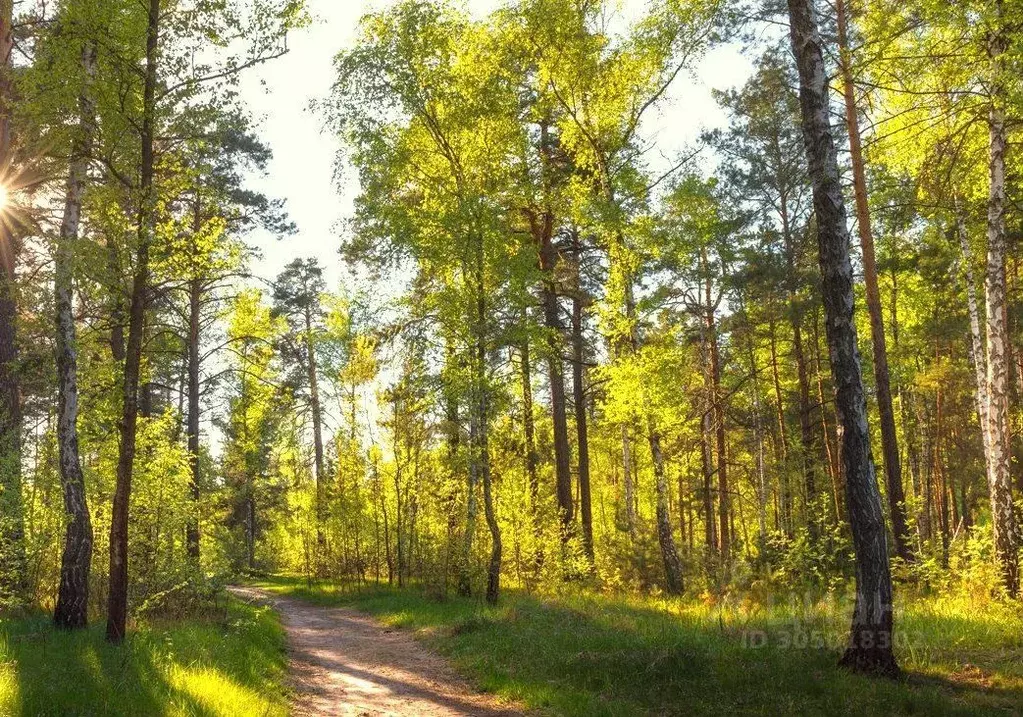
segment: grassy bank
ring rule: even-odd
[[[900,681],[867,679],[836,668],[847,617],[841,607],[831,603],[756,605],[750,603],[727,606],[580,595],[543,600],[512,592],[494,609],[473,600],[449,599],[439,603],[418,591],[377,588],[343,591],[326,584],[310,585],[301,579],[275,578],[257,583],[264,588],[326,605],[346,604],[371,613],[386,624],[413,630],[485,689],[557,715],[628,715],[649,713],[699,715],[766,714],[774,715],[1023,714],[1023,617],[1019,610],[989,603],[982,606],[932,597],[899,608],[899,656],[906,673]]]
[[[134,717],[156,715],[287,715],[286,693],[283,684],[286,666],[283,631],[271,610],[246,604],[231,598],[221,598],[221,607],[205,617],[178,622],[151,621],[138,626],[123,646],[115,647],[104,642],[102,623],[74,634],[54,630],[47,616],[0,621],[0,715],[121,715]]]

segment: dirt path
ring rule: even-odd
[[[231,587],[231,592],[242,599],[271,603],[279,612],[287,634],[292,685],[295,692],[294,714],[305,716],[338,715],[448,717],[458,715],[476,715],[484,717],[509,717],[523,713],[500,703],[494,697],[478,693],[454,672],[444,659],[427,651],[408,634],[381,626],[368,616],[348,608],[330,608],[308,604],[297,599],[278,596],[250,587]]]

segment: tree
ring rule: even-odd
[[[1009,376],[1009,352],[1006,301],[1006,264],[1007,242],[1005,221],[1007,132],[1005,113],[1007,32],[1004,1],[996,0],[987,21],[987,51],[990,64],[989,75],[989,156],[988,160],[989,186],[987,222],[987,260],[985,282],[987,328],[986,360],[988,369],[986,386],[989,460],[988,477],[996,553],[1001,568],[1003,583],[1011,596],[1019,592],[1018,550],[1010,473],[1010,429],[1008,388]]]
[[[162,216],[161,187],[157,175],[157,135],[170,124],[167,119],[215,83],[236,81],[240,71],[285,53],[283,41],[289,29],[304,21],[302,2],[258,0],[250,4],[200,6],[187,23],[165,23],[176,7],[176,0],[149,0],[141,17],[128,16],[138,21],[139,36],[133,39],[145,48],[141,54],[131,47],[120,60],[125,80],[139,99],[137,106],[126,106],[126,125],[138,142],[137,164],[132,167],[132,180],[127,180],[134,220],[134,241],[131,251],[132,265],[121,393],[120,442],[110,532],[110,586],[107,629],[107,639],[115,644],[124,640],[127,613],[129,509],[136,448],[140,381],[143,368],[143,349],[151,287],[151,256]],[[178,60],[196,55],[194,44],[212,41],[227,47],[233,38],[243,39],[241,58],[229,54],[219,66]],[[111,338],[115,357],[120,356],[120,340],[116,330]],[[238,30],[247,27],[250,32],[247,36]],[[139,54],[143,58],[140,65],[135,62]]]
[[[274,310],[276,314],[285,318],[292,330],[295,343],[290,349],[299,359],[299,365],[304,372],[304,386],[308,393],[308,403],[312,425],[316,490],[316,518],[318,523],[323,523],[324,491],[326,477],[319,379],[317,367],[317,338],[322,311],[320,298],[325,289],[325,283],[322,277],[323,270],[315,259],[295,259],[279,274],[274,285]],[[317,528],[317,544],[322,550],[325,539],[321,528]]]
[[[22,411],[18,369],[17,308],[17,271],[20,239],[17,235],[18,230],[9,206],[4,206],[0,224],[0,598],[17,602],[21,600],[25,591],[24,520],[22,502],[21,445]],[[12,54],[14,47],[13,0],[1,0],[0,5],[0,168],[2,185],[7,196],[16,188],[18,162],[12,137],[12,112],[15,105]]]
[[[118,644],[124,640],[127,613],[129,504],[133,467],[135,457],[138,398],[146,302],[149,285],[150,246],[156,221],[155,215],[156,199],[154,192],[155,157],[154,152],[158,51],[161,15],[161,0],[150,0],[147,11],[145,66],[143,75],[142,106],[139,136],[141,147],[141,160],[138,189],[137,240],[135,251],[135,266],[130,298],[128,331],[122,387],[122,411],[120,423],[120,445],[110,533],[110,582],[108,606],[107,640]]]
[[[849,20],[844,0],[837,0],[836,13],[846,126],[849,140],[857,224],[862,253],[867,305],[870,321],[874,372],[881,432],[883,461],[890,515],[896,554],[904,560],[912,559],[906,515],[905,502],[888,364],[888,356],[868,198],[865,164],[862,151],[858,109],[853,78],[852,57],[848,37]]]
[[[846,499],[856,556],[856,602],[849,643],[841,662],[854,670],[889,675],[898,671],[893,651],[892,587],[883,514],[870,449],[866,407],[855,328],[853,275],[849,251],[850,243],[836,153],[829,116],[830,99],[821,38],[811,0],[788,0],[791,42],[799,77],[801,113],[817,226],[823,302],[827,318],[827,336],[836,388],[836,403],[842,427],[842,458],[846,479]]]
[[[806,500],[806,519],[811,532],[817,533],[816,476],[819,460],[813,417],[807,348],[803,333],[808,289],[816,279],[803,267],[809,235],[808,226],[809,184],[798,121],[799,109],[798,97],[790,89],[796,82],[793,72],[777,48],[769,48],[759,60],[755,74],[740,91],[718,93],[718,101],[732,113],[728,130],[711,133],[707,138],[729,161],[721,170],[729,199],[749,213],[749,221],[759,220],[762,246],[754,251],[766,254],[751,262],[751,270],[763,274],[764,283],[756,289],[769,294],[773,283],[784,290],[784,309],[771,311],[769,320],[772,350],[771,365],[775,381],[781,463],[780,472],[783,518],[787,532],[792,533],[792,494],[787,463],[790,454],[776,343],[776,318],[786,322],[791,329],[792,353],[796,371],[799,435],[799,460]]]
[[[80,457],[77,425],[78,413],[77,342],[73,307],[74,269],[83,197],[92,147],[92,135],[96,118],[95,103],[91,94],[96,72],[97,41],[93,36],[78,37],[81,68],[81,87],[78,98],[79,134],[74,141],[68,170],[63,215],[55,254],[54,283],[59,414],[57,431],[65,509],[68,518],[61,564],[61,575],[54,619],[56,625],[67,628],[83,628],[88,620],[89,579],[92,557],[93,533]],[[71,16],[61,18],[68,23],[80,23],[85,18]]]
[[[227,415],[223,420],[227,446],[222,459],[229,504],[228,525],[243,534],[244,566],[251,571],[257,568],[257,540],[269,525],[272,508],[277,501],[273,475],[270,469],[271,449],[281,424],[275,418],[275,412],[281,410],[280,397],[276,386],[278,375],[274,342],[282,328],[258,290],[248,290],[241,293],[233,303],[228,337],[233,344],[231,374],[233,379],[229,394]]]
[[[185,428],[190,464],[193,513],[186,536],[188,554],[196,566],[200,566],[200,517],[201,481],[200,460],[201,394],[210,387],[214,376],[204,377],[204,366],[224,345],[205,349],[212,326],[219,318],[217,310],[231,281],[246,274],[246,248],[237,241],[237,236],[258,225],[279,236],[294,232],[294,227],[283,214],[281,203],[246,189],[240,171],[243,167],[263,172],[270,157],[270,151],[251,134],[248,121],[243,114],[216,109],[209,112],[196,112],[191,137],[184,145],[183,157],[186,190],[181,199],[183,228],[178,234],[180,241],[173,244],[164,271],[172,284],[183,280],[187,303],[183,334],[184,372],[187,378],[187,417]]]

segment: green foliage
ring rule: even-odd
[[[334,58],[335,84],[317,108],[344,146],[338,173],[354,172],[360,187],[343,242],[347,286],[338,291],[316,259],[295,258],[265,291],[249,278],[248,231],[294,232],[281,203],[247,187],[271,159],[239,97],[238,73],[282,53],[287,32],[309,21],[297,0],[160,1],[156,96],[144,98],[148,13],[144,2],[64,0],[20,24],[26,55],[12,78],[17,174],[26,262],[18,274],[25,431],[23,492],[5,494],[0,528],[25,522],[26,595],[0,594],[0,610],[52,605],[65,526],[57,438],[50,267],[69,162],[89,134],[81,228],[73,250],[80,449],[98,556],[106,555],[119,447],[126,321],[143,247],[148,250],[139,421],[129,524],[130,604],[141,626],[126,683],[154,682],[140,711],[169,699],[180,712],[220,709],[189,700],[148,656],[153,626],[172,618],[194,628],[221,582],[238,573],[289,571],[359,590],[372,583],[417,584],[436,598],[506,586],[522,590],[496,610],[455,599],[438,607],[414,594],[375,594],[372,610],[409,609],[412,620],[449,630],[437,642],[496,687],[538,706],[581,713],[658,710],[683,689],[694,711],[734,711],[941,710],[942,687],[870,686],[823,666],[832,653],[742,652],[731,638],[743,620],[769,630],[789,615],[717,602],[799,591],[818,597],[844,594],[854,578],[826,324],[819,300],[814,221],[790,56],[771,39],[750,42],[754,73],[741,87],[714,93],[727,121],[702,137],[705,159],[666,157],[649,124],[704,53],[729,32],[733,9],[715,0],[665,0],[634,8],[608,1],[518,0],[480,17],[442,0],[404,0],[364,16],[354,43]],[[987,190],[988,111],[1004,105],[1010,124],[1008,231],[1019,234],[1020,34],[985,4],[923,1],[851,7],[881,295],[915,559],[897,564],[898,590],[920,592],[902,617],[927,637],[905,663],[956,680],[951,654],[932,637],[948,627],[977,653],[1018,647],[1001,630],[1019,623],[995,571],[967,296],[980,291]],[[59,643],[82,672],[116,670],[111,652],[93,650],[90,634]],[[1018,246],[1008,262],[1010,343],[1020,345]],[[670,542],[674,543],[688,593],[682,603],[657,602],[670,585]],[[152,193],[140,192],[144,126],[156,136]],[[109,579],[101,556],[92,572],[90,612],[98,617]],[[640,605],[561,595],[585,590],[655,596]],[[568,453],[572,517],[565,521],[556,497]],[[86,704],[115,699],[92,673]],[[815,608],[806,617],[837,635],[841,621]],[[991,61],[993,30],[1005,31],[1004,60]],[[779,697],[756,688],[772,679],[788,686]],[[971,692],[949,710],[988,704]],[[42,659],[12,636],[11,653]],[[91,47],[97,51],[95,78],[81,60]],[[989,623],[968,612],[982,607],[997,614]],[[27,707],[43,700],[23,687]],[[526,665],[528,645],[544,654]],[[1015,395],[1011,420],[1023,425]],[[874,359],[863,344],[864,374]]]

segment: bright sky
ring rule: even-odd
[[[261,234],[252,239],[264,257],[253,269],[263,279],[272,279],[286,263],[297,257],[316,256],[327,269],[328,286],[334,289],[345,274],[337,252],[340,241],[338,222],[350,214],[358,188],[347,183],[339,192],[333,181],[335,154],[339,146],[335,138],[321,132],[322,121],[309,108],[310,101],[327,97],[333,80],[333,55],[352,43],[360,16],[388,5],[391,0],[307,0],[315,20],[313,26],[294,34],[289,40],[290,53],[268,65],[244,76],[241,95],[254,115],[261,120],[259,134],[275,153],[266,177],[254,178],[251,186],[273,197],[285,199],[290,218],[298,225],[298,234],[279,241]],[[651,121],[645,131],[657,141],[656,155],[650,158],[652,163],[669,167],[680,149],[696,140],[702,128],[717,126],[723,117],[711,96],[710,88],[722,89],[742,83],[750,73],[750,63],[735,46],[727,45],[714,50],[702,62],[694,78],[679,78],[663,112]],[[498,6],[500,0],[466,0],[471,10],[481,16]],[[626,16],[643,7],[645,0],[621,0]]]

